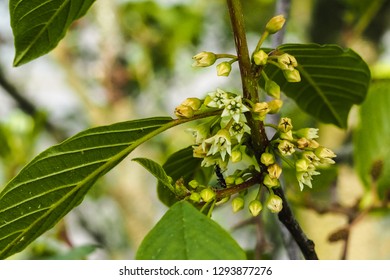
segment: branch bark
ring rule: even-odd
[[[243,97],[250,100],[255,103],[259,101],[258,92],[258,82],[251,69],[252,66],[248,48],[245,30],[244,18],[241,4],[241,0],[227,0],[227,5],[229,12],[236,48],[240,70],[243,90]],[[307,238],[299,224],[295,218],[287,201],[284,194],[283,190],[281,187],[274,189],[274,193],[281,197],[283,201],[283,209],[278,215],[279,219],[292,235],[306,259],[318,259],[314,247],[314,242]],[[252,115],[249,113],[246,115],[248,123],[251,129],[253,151],[260,166],[262,166],[260,159],[261,154],[265,151],[269,141],[265,132],[263,121],[258,121],[253,119]]]

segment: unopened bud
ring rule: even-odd
[[[196,189],[199,185],[198,181],[194,180],[191,180],[188,184],[191,188]]]
[[[263,207],[262,203],[258,200],[254,200],[250,202],[248,207],[250,212],[254,217],[258,216],[263,208]]]
[[[298,66],[298,63],[295,57],[287,53],[281,54],[283,55],[278,56],[278,66],[282,71],[289,70],[291,71],[296,69],[294,68]]]
[[[267,168],[267,170],[269,174],[270,178],[274,179],[278,179],[280,176],[282,172],[282,168],[277,164],[275,163],[271,165]]]
[[[318,158],[319,158],[321,163],[328,164],[334,164],[335,162],[332,158],[336,157],[336,154],[331,150],[322,146],[319,146],[314,152]]]
[[[200,195],[203,201],[207,203],[208,202],[212,201],[216,196],[216,194],[212,189],[208,188],[204,189],[200,192]]]
[[[303,128],[294,132],[296,136],[301,137],[299,138],[303,137],[310,140],[316,138],[318,138],[318,128]]]
[[[235,183],[235,179],[237,179],[233,176],[227,176],[225,179],[226,184],[229,185],[233,185]]]
[[[280,97],[280,86],[275,82],[271,80],[267,80],[265,84],[265,90],[269,96],[273,97],[274,98],[279,99]]]
[[[211,52],[201,52],[193,57],[193,59],[196,61],[191,65],[194,67],[206,67],[210,66],[214,64],[217,58],[215,54]]]
[[[273,213],[278,213],[282,210],[283,206],[283,202],[281,198],[278,196],[274,194],[270,194],[267,200],[266,205],[269,210]]]
[[[293,144],[287,140],[283,140],[279,143],[278,148],[278,150],[284,155],[288,156],[293,154],[295,152],[295,148]]]
[[[280,137],[280,139],[292,141],[294,139],[293,137],[292,130],[290,130],[286,132],[281,132],[280,135],[279,139]]]
[[[237,185],[241,184],[245,182],[243,178],[241,177],[237,177],[235,180],[235,185]]]
[[[274,114],[278,113],[283,105],[283,101],[279,99],[276,99],[272,100],[266,103],[268,103],[269,110],[270,108],[269,114]]]
[[[286,132],[290,131],[293,128],[291,119],[286,117],[282,118],[281,118],[278,125],[278,130],[285,133]]]
[[[272,177],[268,174],[266,174],[263,180],[263,184],[267,187],[269,188],[278,187],[280,185],[279,180],[275,178],[270,178]]]
[[[266,166],[268,166],[274,163],[275,163],[275,159],[273,155],[274,154],[268,153],[263,153],[261,156],[261,163],[262,163]]]
[[[179,106],[175,108],[175,112],[174,112],[177,117],[182,118],[190,118],[194,116],[194,111],[190,106],[184,105],[179,105]]]
[[[259,102],[254,105],[252,109],[254,113],[256,113],[257,114],[259,119],[262,120],[265,118],[266,114],[270,111],[269,106],[267,102]]]
[[[296,82],[300,82],[301,80],[300,74],[298,70],[294,69],[295,70],[287,70],[283,71],[283,73],[287,81],[292,83]]]
[[[277,32],[282,29],[283,26],[286,20],[285,19],[283,15],[277,15],[270,19],[266,25],[266,30],[269,34],[273,34]]]
[[[260,50],[255,53],[254,53],[253,57],[255,64],[260,66],[261,65],[266,65],[267,63],[268,55],[262,50]]]
[[[309,166],[309,162],[305,159],[298,159],[295,164],[296,170],[298,172],[306,172],[308,170]]]
[[[232,209],[234,213],[235,213],[243,209],[245,204],[245,203],[244,199],[240,196],[236,197],[232,200]]]
[[[201,199],[201,195],[199,193],[193,192],[192,194],[191,192],[190,199],[190,200],[194,202],[199,203]]]
[[[221,63],[216,66],[217,70],[217,75],[220,76],[229,76],[230,73],[232,68],[231,69],[231,64],[228,62],[223,62]]]
[[[182,102],[181,105],[186,106],[187,106],[191,107],[194,111],[198,110],[201,106],[202,104],[202,100],[201,100],[197,98],[188,98]]]
[[[310,142],[309,140],[303,137],[297,140],[297,147],[300,149],[305,149],[309,146]]]
[[[235,163],[240,162],[242,159],[242,152],[238,149],[236,149],[232,151],[231,158],[232,162]]]

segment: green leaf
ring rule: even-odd
[[[157,178],[159,183],[161,183],[173,193],[174,193],[174,188],[171,183],[171,179],[169,178],[165,172],[165,171],[162,166],[152,160],[145,158],[136,158],[132,160],[137,162],[150,172],[153,175]]]
[[[182,177],[187,184],[191,179],[195,179],[201,184],[207,185],[213,172],[213,168],[202,168],[201,166],[202,158],[193,158],[193,150],[192,146],[188,147],[180,150],[172,154],[163,165],[163,167],[167,175],[173,179],[174,183]],[[176,196],[168,189],[164,185],[159,182],[157,188],[159,198],[165,205],[170,206],[174,204],[177,200]]]
[[[380,168],[378,164],[383,163],[382,170],[379,175],[378,186],[379,191],[390,189],[390,138],[390,80],[374,82],[370,89],[367,99],[362,105],[360,109],[360,122],[354,134],[354,159],[355,167],[366,188],[371,188],[371,172],[373,167]]]
[[[201,213],[189,203],[184,200],[173,205],[144,239],[139,248],[136,257],[137,259],[150,260],[214,260],[220,260],[237,259],[242,260],[246,258],[245,253],[226,231],[215,222]]]
[[[41,153],[26,166],[21,171],[4,189],[0,194],[0,258],[5,258],[22,250],[30,243],[44,232],[52,227],[71,210],[79,204],[96,180],[102,176],[115,166],[139,145],[163,131],[180,123],[179,121],[164,117],[125,122],[89,129],[74,136],[58,145],[52,147]]]
[[[278,83],[287,96],[293,99],[301,109],[322,122],[327,123],[331,123],[345,129],[347,125],[348,115],[352,105],[361,103],[365,99],[370,81],[370,72],[368,66],[360,56],[350,49],[344,49],[336,45],[298,44],[286,44],[278,47],[278,50],[293,55],[298,61],[301,78],[301,82],[295,83],[288,83],[284,77],[282,71],[274,65],[267,65],[265,71],[270,78]]]
[[[53,0],[49,1],[39,0],[10,0],[9,6],[11,19],[11,25],[14,36],[14,42],[16,50],[14,61],[14,66],[19,66],[47,53],[56,47],[60,40],[64,37],[69,26],[76,20],[83,16],[96,0]]]

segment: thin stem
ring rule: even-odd
[[[237,54],[241,76],[242,81],[243,93],[243,97],[251,100],[255,103],[258,99],[257,92],[257,85],[253,84],[250,71],[251,67],[251,63],[249,53],[246,36],[245,28],[244,19],[242,11],[241,0],[227,0],[228,7],[233,31]]]
[[[258,91],[258,84],[256,74],[258,72],[256,69],[252,70],[252,66],[249,54],[245,31],[244,19],[240,0],[226,0],[229,12],[238,58],[242,83],[244,99],[249,99],[254,103],[259,102]],[[314,249],[314,243],[308,239],[295,219],[286,199],[282,188],[276,188],[274,193],[283,199],[283,209],[278,215],[279,219],[286,227],[290,232],[297,243],[306,259],[318,259]],[[269,141],[265,132],[264,123],[258,120],[254,120],[250,112],[245,113],[251,131],[251,148],[255,154],[256,159],[260,167],[264,167],[260,160],[261,155],[266,149],[269,144]],[[241,187],[246,188],[249,184],[253,185],[252,179],[256,179],[256,182],[262,182],[256,178],[252,178],[246,182]],[[221,191],[224,196],[233,188],[231,188]],[[264,175],[260,174],[261,178]]]
[[[282,211],[278,213],[279,219],[283,224],[289,231],[298,245],[305,258],[311,260],[317,260],[318,258],[317,254],[316,254],[313,241],[307,238],[299,224],[296,220],[288,203],[284,195],[282,188],[275,188],[274,191],[275,194],[282,198],[283,202],[283,207]]]

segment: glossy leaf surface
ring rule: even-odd
[[[115,166],[139,145],[154,136],[176,124],[171,118],[152,118],[132,121],[89,129],[74,136],[58,145],[52,147],[43,152],[30,162],[3,190],[0,194],[0,258],[5,258],[23,249],[44,232],[52,227],[71,210],[79,204],[96,180],[102,176]]]
[[[242,260],[246,258],[245,253],[226,231],[216,223],[201,213],[189,203],[184,200],[173,205],[149,233],[142,242],[138,250],[136,258],[146,260],[166,260],[170,259],[183,260],[221,260],[236,259]]]
[[[19,66],[47,53],[56,47],[59,42],[65,35],[70,25],[76,20],[83,16],[96,0],[10,0],[9,6],[11,19],[11,25],[14,36],[14,42],[16,50],[14,61],[14,66]]]
[[[292,83],[287,82],[281,70],[273,65],[267,65],[265,71],[271,79],[278,83],[287,96],[293,99],[301,109],[322,122],[327,123],[331,123],[342,128],[347,126],[348,115],[352,105],[361,103],[365,98],[367,93],[370,80],[370,72],[368,66],[360,56],[350,49],[344,49],[336,45],[298,44],[284,44],[277,49],[282,53],[287,53],[292,55],[296,58],[302,82]]]

